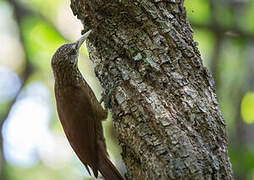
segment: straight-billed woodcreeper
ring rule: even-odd
[[[82,44],[87,38],[91,31],[90,31],[83,35],[76,43],[65,44],[60,47],[53,56],[51,62],[55,80],[55,93],[58,115],[65,133],[70,144],[73,149],[90,174],[88,166],[92,169],[96,178],[98,175],[98,170],[106,180],[122,180],[123,178],[115,167],[108,158],[108,155],[106,149],[105,140],[103,134],[102,120],[106,119],[108,112],[106,108],[104,110],[96,98],[92,90],[86,82],[78,68],[78,62],[79,50]]]

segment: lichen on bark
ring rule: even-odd
[[[74,14],[82,21],[84,28],[93,30],[87,42],[91,60],[95,65],[94,70],[106,94],[110,94],[110,100],[105,104],[111,109],[114,127],[118,135],[119,141],[123,151],[122,155],[127,168],[126,179],[232,179],[232,169],[227,153],[227,139],[225,131],[225,123],[221,113],[215,92],[215,87],[213,79],[207,69],[203,66],[201,57],[197,47],[197,43],[193,41],[193,32],[187,19],[183,0],[90,0],[71,0],[71,7]]]

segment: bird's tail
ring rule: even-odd
[[[101,153],[99,153],[100,158],[99,156],[98,160],[99,158],[98,168],[101,173],[105,179],[106,180],[124,180],[120,173],[119,172],[116,168],[108,158],[105,154]]]

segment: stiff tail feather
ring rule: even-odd
[[[98,164],[98,168],[101,173],[105,179],[106,180],[124,180],[120,173],[119,172],[116,168],[111,162],[105,154],[100,153],[99,163]]]

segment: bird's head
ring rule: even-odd
[[[60,68],[67,65],[77,65],[78,61],[79,50],[84,41],[86,40],[89,35],[91,31],[90,29],[89,31],[82,36],[77,42],[68,44],[65,44],[58,48],[52,58],[51,63],[53,70]]]

